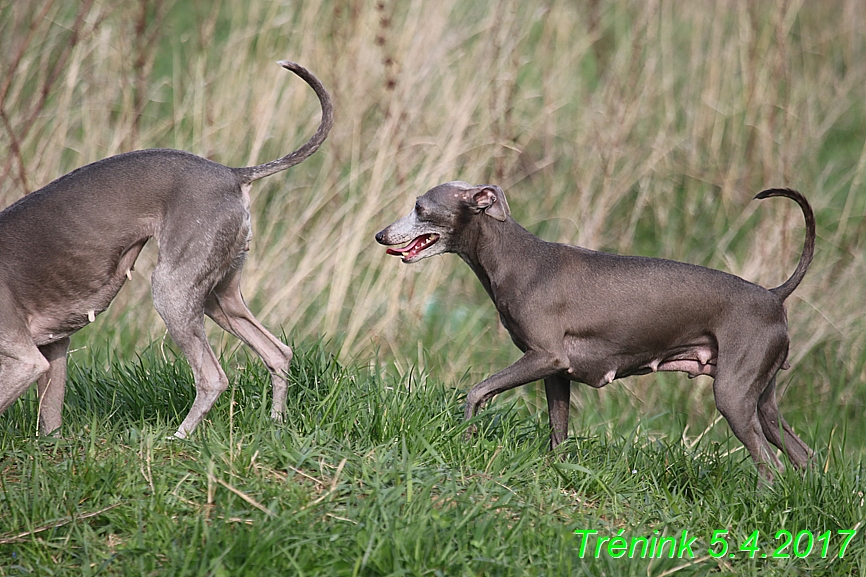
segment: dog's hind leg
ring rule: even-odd
[[[0,415],[10,406],[44,373],[49,370],[49,363],[32,340],[27,321],[16,305],[16,302],[4,287],[0,284]]]
[[[29,348],[25,351],[20,350],[15,352],[0,350],[0,415],[19,398],[33,382],[49,369],[49,363],[39,352],[35,345],[31,345],[33,349]]]
[[[730,388],[728,383],[717,378],[714,387],[715,398],[717,407],[728,423],[735,436],[740,440],[749,452],[762,477],[771,482],[774,476],[771,468],[781,472],[785,469],[765,436],[760,423],[755,403],[743,397],[733,397],[721,392]]]
[[[203,305],[205,294],[202,285],[186,281],[188,277],[175,274],[171,266],[158,262],[152,276],[152,289],[154,306],[164,321],[171,337],[184,354],[190,363],[195,382],[196,394],[192,407],[175,434],[175,437],[184,438],[194,430],[211,408],[218,397],[228,386],[228,380],[206,338]]]
[[[3,338],[0,344],[0,415],[19,398],[26,390],[34,382],[44,373],[49,370],[50,364],[40,352],[38,348],[28,339],[16,342],[14,347],[9,345],[9,339]]]
[[[276,420],[282,420],[284,416],[288,373],[293,354],[291,348],[283,343],[262,326],[245,304],[240,288],[241,267],[237,267],[211,291],[205,302],[205,313],[222,328],[240,339],[253,349],[265,364],[271,374],[273,390],[273,401],[271,417]]]
[[[69,338],[64,338],[51,344],[40,346],[39,350],[49,363],[49,369],[38,378],[37,385],[39,404],[39,435],[46,436],[53,434],[58,434],[62,423],[62,413],[67,373],[67,353],[69,345]]]
[[[813,452],[799,437],[780,414],[775,396],[776,382],[775,375],[760,396],[758,403],[758,415],[763,432],[769,441],[784,452],[795,466],[800,469],[805,468],[808,464]]]
[[[544,380],[548,409],[551,432],[550,441],[550,448],[553,449],[567,438],[568,432],[568,423],[570,403],[570,381],[563,377],[555,375],[544,378]]]
[[[721,341],[719,347],[719,362],[713,388],[716,405],[729,424],[734,434],[748,450],[762,477],[771,482],[774,476],[772,469],[783,471],[784,467],[764,432],[758,412],[759,397],[768,387],[781,362],[775,360],[783,356],[787,346],[787,336],[782,334],[761,343],[744,343],[730,339],[727,346]],[[764,350],[770,352],[763,355],[757,353]],[[743,328],[743,333],[747,332],[748,328]],[[761,334],[754,330],[752,334]]]

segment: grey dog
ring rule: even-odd
[[[763,477],[773,479],[769,466],[782,470],[782,465],[769,443],[781,449],[798,469],[806,466],[813,453],[780,415],[775,397],[776,373],[785,366],[789,347],[784,301],[802,281],[814,253],[815,219],[809,204],[799,192],[786,189],[767,189],[755,198],[786,197],[798,203],[804,214],[807,232],[803,252],[794,274],[778,288],[766,289],[725,272],[665,259],[615,255],[541,240],[513,221],[504,192],[498,186],[451,182],[437,186],[419,197],[412,212],[379,232],[375,240],[387,246],[408,243],[403,247],[386,251],[408,263],[445,252],[456,253],[471,267],[494,303],[505,328],[524,355],[519,360],[473,387],[467,395],[465,418],[472,418],[484,402],[499,393],[543,378],[548,403],[552,449],[567,437],[570,381],[582,382],[598,389],[619,378],[658,371],[677,371],[714,377],[714,397],[718,409],[750,453]]]
[[[299,76],[313,88],[322,106],[322,120],[315,135],[301,148],[277,160],[253,167],[230,168],[186,152],[166,149],[141,150],[114,156],[77,169],[24,197],[0,212],[0,414],[8,408],[35,380],[39,391],[39,433],[46,435],[60,429],[66,377],[66,359],[70,335],[95,320],[95,316],[107,308],[128,277],[143,246],[152,236],[158,242],[158,260],[152,276],[153,302],[173,339],[192,365],[197,397],[175,435],[182,438],[194,430],[229,383],[205,337],[204,314],[249,345],[262,359],[271,373],[273,388],[272,418],[281,419],[285,409],[286,375],[292,356],[292,350],[266,330],[249,311],[240,292],[240,275],[251,238],[250,195],[251,182],[301,163],[318,149],[333,125],[333,108],[327,91],[313,74],[294,62],[280,61],[283,67]]]

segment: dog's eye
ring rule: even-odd
[[[415,212],[420,215],[423,215],[425,212],[425,210],[420,203],[416,202],[415,207]]]

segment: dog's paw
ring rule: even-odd
[[[272,420],[277,424],[285,424],[285,413],[281,411],[272,411],[270,416]]]

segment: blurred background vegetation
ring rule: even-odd
[[[857,0],[814,2],[685,1],[333,0],[220,2],[155,0],[0,1],[0,205],[6,205],[78,166],[124,151],[153,147],[180,148],[234,167],[269,161],[295,148],[313,133],[320,117],[311,89],[275,64],[276,59],[296,60],[320,77],[335,99],[337,122],[323,148],[303,165],[255,184],[253,195],[254,238],[242,285],[251,308],[267,327],[302,346],[323,337],[344,362],[389,362],[406,374],[417,368],[464,389],[519,356],[473,274],[455,257],[438,257],[410,267],[384,255],[373,234],[411,208],[415,197],[438,183],[457,179],[503,186],[516,220],[543,238],[609,251],[671,258],[723,269],[765,286],[778,286],[793,270],[802,247],[802,214],[793,202],[750,200],[765,187],[793,187],[807,194],[818,216],[817,256],[803,284],[789,300],[792,369],[781,378],[781,406],[794,426],[827,443],[836,424],[849,421],[863,439],[865,334],[864,279],[866,140],[866,6]],[[626,379],[615,392],[573,388],[578,420],[615,426],[649,414],[669,412],[680,428],[700,433],[717,422],[708,380],[665,375]],[[149,278],[157,251],[150,245],[112,307],[74,340],[73,361],[110,363],[166,338],[164,326],[150,305]],[[234,351],[238,343],[215,329],[212,341],[219,351]],[[515,392],[534,406],[533,389]]]

